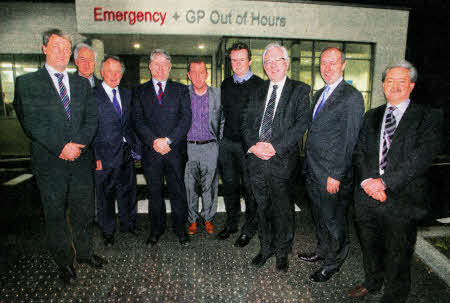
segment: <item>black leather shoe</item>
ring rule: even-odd
[[[74,284],[77,277],[76,276],[76,272],[74,267],[72,266],[74,265],[66,265],[68,266],[60,267],[59,266],[60,277],[66,286],[67,285],[73,285]]]
[[[235,247],[244,247],[248,245],[251,239],[252,238],[245,234],[241,234],[234,244]]]
[[[314,282],[325,282],[329,280],[335,273],[339,271],[338,269],[332,270],[328,270],[321,268],[315,272],[310,276],[310,280]]]
[[[77,259],[78,263],[82,264],[86,264],[93,268],[97,269],[101,269],[108,263],[106,259],[97,255],[93,254],[91,257],[87,258],[79,258]]]
[[[217,236],[218,239],[220,240],[224,240],[229,238],[231,234],[237,233],[238,230],[236,229],[230,229],[227,227],[225,227]]]
[[[159,236],[157,235],[153,235],[151,234],[146,241],[146,245],[152,247],[156,245],[159,239]]]
[[[287,272],[289,267],[288,261],[288,257],[287,256],[285,257],[277,257],[276,260],[276,268],[278,271]]]
[[[308,254],[298,254],[298,256],[302,261],[314,263],[319,261],[324,260],[324,258],[320,256],[315,253],[312,253]]]
[[[256,267],[262,267],[266,262],[272,255],[266,256],[264,256],[264,255],[260,253],[254,257],[251,262],[252,265]]]
[[[189,239],[187,235],[181,235],[183,236],[179,236],[179,243],[183,246],[188,246],[189,244]]]
[[[112,247],[114,244],[114,237],[113,235],[109,236],[104,235],[103,237],[104,239],[104,243],[105,247]]]

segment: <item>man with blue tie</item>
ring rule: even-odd
[[[310,280],[317,282],[324,282],[328,280],[340,269],[346,258],[349,248],[347,236],[347,210],[351,200],[353,188],[352,155],[364,114],[364,102],[361,93],[342,78],[346,64],[345,59],[345,54],[337,48],[331,47],[323,50],[320,59],[320,73],[326,85],[313,96],[313,109],[312,120],[306,143],[306,152],[304,172],[306,176],[306,187],[311,203],[311,209],[316,228],[317,247],[314,253],[300,253],[299,257],[302,261],[309,262],[323,261],[322,265],[310,275]]]
[[[379,303],[406,303],[411,286],[410,265],[416,240],[418,223],[427,218],[430,202],[430,183],[428,177],[428,172],[435,156],[439,154],[441,146],[443,116],[441,111],[414,102],[409,98],[417,80],[417,71],[413,65],[404,59],[387,66],[382,75],[383,87],[387,103],[367,112],[361,130],[354,152],[353,159],[356,174],[355,207],[355,220],[363,254],[365,278],[363,283],[349,291],[348,295],[353,298],[358,298],[379,290],[384,286],[384,292]]]
[[[114,242],[114,234],[116,225],[115,208],[115,200],[117,199],[119,213],[120,231],[135,234],[137,205],[136,196],[136,176],[133,158],[133,151],[137,150],[136,139],[132,124],[132,95],[130,91],[118,86],[125,70],[125,66],[118,56],[106,56],[101,65],[101,74],[103,78],[103,83],[94,89],[98,108],[99,125],[94,143],[94,147],[97,167],[95,172],[97,201],[97,216],[99,225],[103,232],[105,246],[112,246]]]
[[[164,178],[167,182],[171,206],[173,229],[178,238],[181,245],[186,246],[189,242],[185,229],[188,211],[186,193],[184,182],[184,173],[187,156],[186,152],[187,146],[186,138],[191,125],[191,107],[189,91],[186,86],[168,79],[171,68],[171,56],[162,49],[156,49],[151,53],[149,68],[152,76],[151,80],[141,85],[136,89],[134,101],[135,107],[135,129],[138,136],[143,145],[142,160],[142,167],[148,186],[149,216],[151,223],[151,231],[146,242],[147,246],[155,246],[166,228],[166,208],[163,194]]]
[[[35,72],[18,77],[16,83],[14,106],[19,120],[26,135],[31,139],[31,155],[32,169],[39,188],[45,218],[48,247],[60,271],[60,276],[65,284],[73,284],[77,278],[75,262],[85,263],[94,268],[102,268],[106,261],[92,252],[92,219],[94,215],[94,156],[92,142],[97,129],[97,107],[89,83],[86,79],[67,73],[67,67],[71,54],[71,37],[56,29],[44,32],[42,50],[46,56],[45,67]]]

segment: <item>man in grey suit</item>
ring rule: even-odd
[[[93,48],[89,45],[85,43],[79,43],[75,46],[74,53],[74,62],[77,67],[78,75],[85,78],[89,80],[91,87],[95,87],[100,86],[101,82],[94,74],[96,63],[97,55]]]
[[[214,234],[214,228],[212,222],[217,210],[218,186],[217,164],[218,158],[218,141],[221,139],[224,120],[222,116],[220,93],[220,89],[207,86],[206,80],[208,76],[207,68],[204,61],[200,60],[192,60],[189,65],[187,74],[192,83],[189,88],[192,111],[192,124],[187,136],[187,148],[188,160],[186,164],[185,175],[185,182],[187,194],[188,208],[188,219],[189,223],[188,234],[193,236],[197,230],[198,208],[198,195],[196,189],[198,183],[201,187],[202,205],[200,216],[204,221],[205,229],[209,234]]]
[[[306,176],[306,187],[311,203],[311,209],[316,228],[317,247],[314,253],[298,254],[301,260],[307,262],[323,261],[322,266],[309,277],[313,282],[324,282],[331,278],[342,266],[348,253],[347,225],[346,215],[352,192],[352,154],[362,122],[364,111],[364,102],[361,93],[343,80],[343,73],[346,65],[344,53],[336,48],[327,48],[322,51],[320,62],[320,73],[326,85],[313,96],[313,109],[312,121],[306,143],[306,155],[304,172]]]

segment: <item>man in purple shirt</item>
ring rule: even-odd
[[[193,236],[197,230],[197,220],[199,216],[203,219],[206,231],[210,234],[214,234],[214,227],[211,223],[217,211],[218,183],[217,169],[218,153],[218,142],[221,138],[221,131],[223,127],[223,122],[220,98],[220,91],[218,88],[208,87],[206,81],[208,74],[204,61],[200,60],[192,60],[189,65],[187,74],[192,83],[189,87],[190,97],[192,109],[192,124],[187,136],[187,146],[188,160],[186,164],[185,175],[185,182],[187,194],[188,208],[188,219],[189,223],[188,234]],[[200,184],[202,201],[202,211],[198,214],[198,195],[196,189]]]

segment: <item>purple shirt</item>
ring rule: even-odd
[[[209,94],[207,90],[205,94],[201,96],[196,94],[194,89],[191,85],[192,91],[191,96],[192,118],[192,124],[187,136],[187,140],[192,141],[205,141],[214,139],[214,136],[210,133],[209,128]]]

